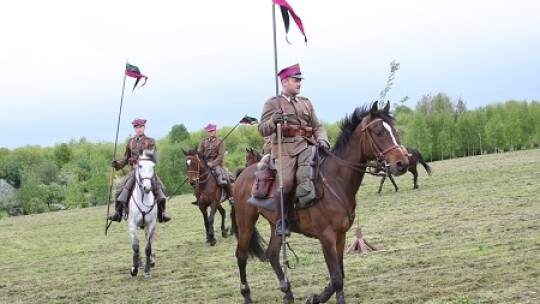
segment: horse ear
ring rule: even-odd
[[[377,100],[373,102],[371,106],[371,112],[370,110],[371,115],[376,115],[378,112],[378,102]]]
[[[181,149],[182,151],[185,156],[187,156],[187,152],[182,148]]]
[[[390,111],[390,103],[391,102],[387,101],[385,107],[383,109],[384,112],[389,113]]]

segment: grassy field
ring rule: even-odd
[[[345,292],[349,303],[540,303],[540,150],[532,150],[448,160],[431,163],[433,174],[430,178],[424,171],[420,172],[419,190],[412,190],[412,174],[396,178],[401,191],[395,193],[388,180],[381,195],[376,195],[380,180],[367,175],[358,194],[357,218],[366,238],[380,250],[345,256]],[[202,218],[197,208],[190,204],[192,195],[174,197],[168,204],[173,221],[159,226],[156,243],[157,261],[150,281],[142,276],[131,277],[129,273],[132,251],[126,223],[114,223],[105,237],[104,232],[106,206],[0,219],[0,303],[244,303],[239,291],[239,279],[235,256],[235,237],[219,238],[215,247],[206,246]],[[321,291],[329,280],[318,241],[293,234],[289,241],[299,258],[295,269],[289,271],[292,287],[299,304],[308,294]],[[281,303],[282,294],[278,289],[278,282],[269,264],[250,260],[248,266],[248,276],[256,303]],[[267,223],[260,219],[258,226],[262,234],[268,239]],[[352,228],[347,237],[352,241],[355,232]],[[336,303],[333,297],[328,303]]]

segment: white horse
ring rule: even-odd
[[[152,242],[157,224],[157,206],[155,197],[153,193],[153,187],[156,182],[155,167],[156,164],[155,151],[151,150],[144,150],[138,160],[134,169],[135,186],[130,197],[129,204],[128,227],[132,242],[133,256],[133,264],[131,268],[131,275],[135,277],[138,273],[138,268],[142,266],[139,251],[139,242],[137,234],[137,230],[139,227],[144,229],[147,244],[145,248],[146,260],[144,266],[145,278],[152,278],[151,269],[155,264],[155,257],[152,248]]]

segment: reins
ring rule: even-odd
[[[198,155],[195,155],[195,156],[197,160],[197,170],[188,170],[188,173],[197,174],[196,181],[199,184],[204,184],[210,178],[210,174],[211,170],[209,169],[205,172],[201,174],[201,163],[204,161],[200,159]]]
[[[381,151],[375,142],[370,132],[367,132],[370,126],[377,122],[382,121],[380,117],[361,127],[361,132],[365,132],[370,146],[377,156],[377,163],[373,164],[369,162],[359,163],[347,161],[328,150],[321,149],[317,149],[317,153],[322,150],[326,154],[317,163],[317,167],[315,180],[319,180],[319,175],[321,181],[328,189],[337,199],[344,209],[347,209],[347,204],[337,193],[329,183],[327,179],[320,170],[320,167],[326,158],[325,156],[329,156],[346,167],[358,172],[372,174],[370,175],[381,176],[381,173],[376,173],[367,169],[370,168],[377,168],[379,163],[384,162],[384,156],[392,150],[402,148],[398,145],[394,145]],[[386,174],[385,170],[382,174]],[[349,214],[349,218],[351,218],[351,214]],[[324,196],[324,194],[320,197]]]

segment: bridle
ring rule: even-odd
[[[154,187],[153,183],[154,183],[156,175],[155,170],[151,176],[141,176],[139,168],[139,163],[143,161],[149,161],[153,162],[153,160],[147,157],[140,157],[137,161],[136,165],[135,174],[135,180],[141,194],[140,203],[138,201],[136,197],[132,194],[132,198],[137,208],[141,213],[143,218],[143,224],[144,220],[146,214],[150,213],[156,204],[157,200],[154,198],[150,207],[147,211],[141,210],[141,205],[143,204],[146,193],[144,190],[143,180],[149,180],[151,187]],[[152,188],[149,190],[152,191]]]
[[[325,154],[329,156],[334,158],[335,160],[343,165],[356,171],[362,172],[370,174],[378,175],[366,169],[369,168],[377,168],[378,164],[382,163],[386,164],[385,156],[391,151],[395,149],[399,149],[402,150],[401,146],[395,141],[393,145],[381,150],[375,141],[372,134],[369,130],[371,126],[378,122],[384,122],[384,120],[380,118],[376,118],[368,123],[362,121],[361,126],[361,132],[365,132],[366,136],[368,140],[368,144],[376,156],[377,164],[373,164],[369,162],[361,163],[351,162],[344,160],[330,151],[325,151]],[[387,131],[391,133],[391,129]],[[323,159],[321,163],[325,160]]]
[[[376,155],[377,161],[376,165],[369,162],[359,163],[347,161],[328,150],[324,150],[324,154],[331,157],[341,164],[355,171],[366,173],[374,175],[379,175],[379,174],[366,169],[371,168],[376,168],[381,163],[386,165],[385,155],[396,148],[402,150],[401,146],[394,139],[394,144],[384,149],[380,149],[369,130],[371,126],[378,122],[385,123],[383,119],[377,118],[367,123],[362,120],[360,127],[361,127],[360,131],[365,133],[368,141],[368,145]],[[337,199],[344,209],[347,210],[347,205],[328,182],[327,178],[322,175],[321,169],[317,168],[317,175],[319,175],[322,182]],[[318,167],[324,162],[325,158],[324,155],[319,163],[318,161]],[[351,213],[347,212],[350,220],[354,217]],[[315,180],[319,179],[319,176],[315,176]],[[387,129],[393,136],[392,131]],[[317,149],[319,152],[321,149]]]
[[[196,176],[195,180],[197,184],[204,184],[210,177],[210,171],[209,169],[202,173],[200,172],[207,167],[203,165],[203,160],[201,160],[197,154],[192,156],[188,156],[188,174],[195,174]],[[196,170],[190,169],[192,166],[190,162],[195,162],[196,164]]]

